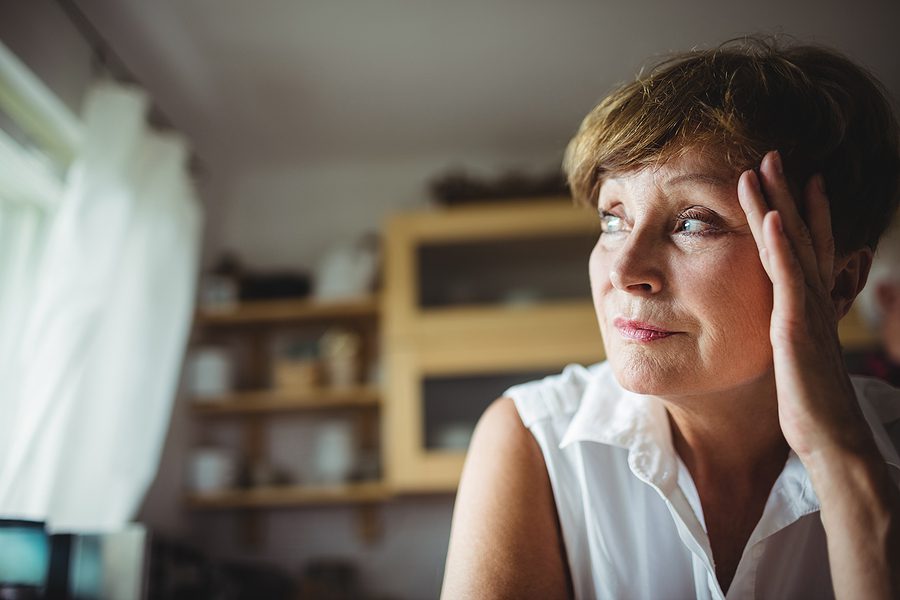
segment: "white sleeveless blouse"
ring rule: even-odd
[[[750,537],[726,596],[718,584],[698,493],[688,471],[673,449],[667,414],[660,400],[626,391],[618,385],[607,362],[587,367],[569,365],[561,374],[512,387],[503,394],[513,398],[519,414],[540,445],[552,486],[577,599],[611,598],[615,599],[832,598],[833,594],[824,531],[819,514],[819,503],[806,472],[798,457],[792,451],[767,500],[762,517]],[[853,384],[865,415],[895,481],[900,482],[900,391],[878,380],[853,377]]]

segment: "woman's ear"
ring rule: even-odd
[[[850,309],[855,298],[865,285],[872,263],[873,253],[870,248],[866,247],[851,252],[841,257],[836,257],[834,271],[834,279],[831,296],[838,321],[844,317]]]

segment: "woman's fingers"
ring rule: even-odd
[[[832,286],[835,247],[832,229],[829,202],[824,187],[822,175],[814,175],[807,184],[805,192],[807,219],[807,226],[810,233],[817,260],[820,278],[825,290],[831,290]]]
[[[820,272],[812,237],[800,214],[795,200],[784,174],[780,154],[776,151],[771,151],[763,158],[760,168],[760,179],[766,202],[771,209],[779,212],[783,231],[802,269],[806,281],[817,286],[821,285]]]
[[[739,202],[746,215],[751,232],[757,245],[764,268],[771,279],[772,275],[768,263],[768,259],[763,232],[763,220],[769,209],[761,190],[757,174],[751,169],[741,174],[738,184],[738,194]]]
[[[768,272],[773,284],[774,306],[776,312],[786,311],[780,315],[782,323],[793,323],[803,315],[805,298],[804,293],[805,287],[800,264],[785,231],[782,216],[779,211],[769,211],[765,216],[763,222],[763,235],[766,245],[770,265]]]

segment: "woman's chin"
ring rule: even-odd
[[[672,380],[670,378],[660,377],[660,370],[646,364],[637,365],[631,364],[622,364],[618,361],[611,361],[613,366],[613,373],[620,386],[629,391],[637,394],[652,395],[660,394],[671,389]]]
[[[685,378],[691,379],[692,375],[696,376],[696,362],[692,370],[690,361],[680,360],[676,353],[668,352],[659,354],[647,352],[640,349],[626,347],[618,348],[616,352],[608,355],[616,379],[623,388],[634,393],[648,395],[664,395],[679,391],[686,383]]]
[[[722,392],[775,380],[771,362],[771,353],[755,357],[748,354],[743,361],[723,361],[705,366],[694,354],[688,357],[673,353],[666,353],[655,356],[644,352],[636,352],[620,348],[618,353],[609,355],[613,373],[621,388],[637,394],[667,397],[715,392]]]
[[[643,395],[660,395],[667,391],[665,386],[644,378],[625,377],[621,377],[617,375],[616,378],[621,387],[630,392]]]

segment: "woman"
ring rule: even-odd
[[[856,65],[829,50],[751,40],[679,56],[611,94],[588,115],[567,151],[565,166],[574,197],[598,208],[602,232],[588,263],[593,296],[608,361],[588,368],[570,366],[560,375],[512,388],[486,411],[476,428],[457,496],[443,591],[445,598],[732,598],[900,598],[900,392],[875,380],[850,380],[842,362],[836,326],[864,284],[878,238],[898,207],[898,125],[878,85]]]

